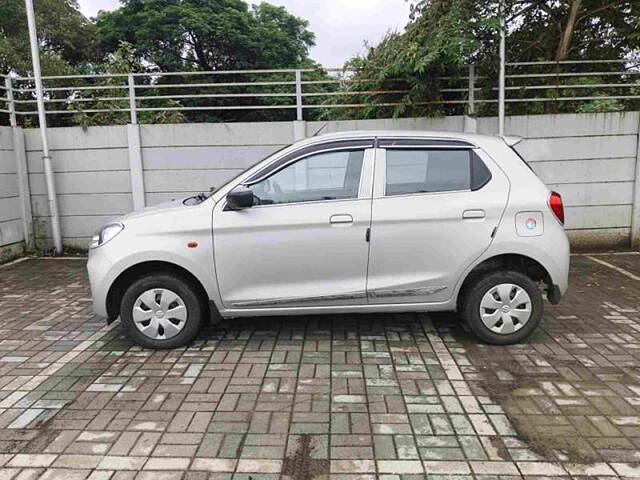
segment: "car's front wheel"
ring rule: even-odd
[[[122,299],[120,313],[121,320],[127,333],[135,343],[145,347],[157,349],[172,348],[183,346],[189,343],[198,333],[204,313],[203,304],[196,289],[191,283],[180,277],[170,273],[152,273],[134,282],[125,292]]]
[[[529,336],[539,325],[543,310],[543,301],[541,293],[535,282],[527,276],[517,271],[495,271],[483,275],[477,278],[474,283],[467,288],[462,303],[462,315],[474,333],[488,344],[505,345],[517,343]]]

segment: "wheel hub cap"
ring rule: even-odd
[[[483,323],[488,329],[495,333],[507,335],[515,332],[521,329],[530,319],[532,306],[531,299],[528,293],[521,286],[506,283],[497,285],[489,289],[482,298],[480,305],[480,316]]]
[[[181,297],[174,292],[167,289],[158,288],[148,290],[142,293],[136,300],[133,307],[133,319],[135,324],[139,331],[150,338],[158,340],[165,340],[174,337],[183,329],[187,319],[187,312],[185,304]]]

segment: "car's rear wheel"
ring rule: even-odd
[[[129,286],[123,296],[120,313],[121,320],[127,333],[135,343],[145,347],[157,349],[172,348],[183,346],[189,343],[198,333],[204,312],[203,305],[197,290],[191,283],[180,277],[169,273],[152,273],[138,280]]]
[[[475,282],[467,287],[462,301],[462,315],[474,333],[488,344],[505,345],[517,343],[529,336],[539,325],[543,311],[543,301],[541,293],[537,285],[532,279],[517,271],[496,271],[479,276]]]

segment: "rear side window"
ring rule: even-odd
[[[491,174],[480,158],[470,149],[388,149],[386,155],[386,179],[385,192],[386,196],[467,190],[477,190],[486,184],[491,179]]]

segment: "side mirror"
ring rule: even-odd
[[[226,195],[227,209],[232,210],[241,210],[253,206],[254,202],[254,195],[251,189],[243,185],[239,185]]]

